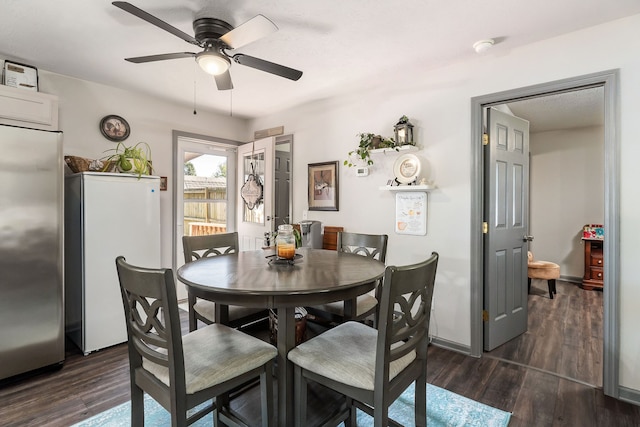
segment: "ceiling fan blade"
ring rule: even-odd
[[[218,90],[229,90],[233,89],[233,85],[229,71],[228,70],[223,73],[218,75],[214,75],[214,77]]]
[[[143,63],[156,61],[185,58],[193,57],[197,54],[190,52],[176,52],[178,53],[173,53],[153,55],[139,57],[125,58],[125,60],[134,63]]]
[[[278,30],[278,27],[269,19],[262,15],[258,15],[242,24],[220,37],[220,39],[232,49],[237,49],[250,43],[266,36]]]
[[[232,56],[232,58],[236,63],[260,70],[292,80],[296,81],[299,80],[303,73],[300,71],[281,65],[243,54],[237,54]]]
[[[111,3],[117,7],[122,9],[176,36],[189,43],[200,46],[200,43],[192,36],[176,28],[143,10],[127,2],[119,1],[115,1]]]

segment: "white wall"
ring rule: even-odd
[[[584,273],[584,246],[581,238],[583,224],[604,223],[604,127],[589,127],[584,128],[535,133],[530,134],[530,232],[535,237],[530,247],[536,259],[557,262],[560,266],[562,275],[580,279]]]
[[[636,183],[640,178],[636,159],[640,158],[640,145],[637,141],[640,130],[640,35],[640,15],[508,51],[479,56],[473,61],[410,75],[400,68],[392,75],[383,75],[370,81],[370,91],[320,101],[253,121],[252,129],[261,129],[282,125],[294,134],[294,221],[299,221],[303,210],[307,208],[306,169],[308,163],[345,159],[347,152],[357,145],[356,133],[366,131],[390,135],[392,126],[401,115],[406,114],[416,126],[421,155],[426,161],[427,176],[440,188],[429,195],[428,233],[426,237],[400,236],[393,232],[394,199],[392,194],[377,190],[391,175],[392,159],[380,162],[368,177],[360,178],[344,167],[340,171],[340,212],[309,212],[309,218],[320,220],[326,225],[343,225],[347,230],[386,233],[390,236],[387,259],[389,264],[407,264],[426,257],[433,249],[441,254],[434,300],[434,313],[431,332],[440,338],[464,345],[470,346],[470,98],[615,68],[621,69],[620,112],[621,176],[621,257],[620,292],[621,313],[620,384],[631,389],[640,390],[640,344],[636,325],[640,323],[640,312],[637,308],[640,292],[635,265],[640,257],[640,250],[634,236],[640,235],[640,206],[637,202]]]
[[[210,135],[233,140],[246,140],[248,121],[200,111],[194,116],[192,106],[173,105],[155,98],[94,83],[39,70],[39,84],[41,92],[53,94],[59,96],[59,118],[60,128],[64,134],[63,141],[64,155],[75,155],[94,159],[104,157],[105,151],[114,148],[116,144],[103,137],[99,130],[99,122],[105,115],[116,114],[126,119],[131,128],[131,133],[125,143],[129,144],[144,141],[151,145],[154,174],[168,177],[168,191],[161,193],[161,258],[163,267],[172,267],[171,245],[172,239],[172,188],[174,181],[172,166],[172,131],[177,130],[199,134]]]

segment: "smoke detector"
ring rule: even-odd
[[[485,40],[480,40],[474,43],[473,46],[474,50],[479,54],[486,52],[488,50],[494,45],[495,41],[492,39],[487,39]]]

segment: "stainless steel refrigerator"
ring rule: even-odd
[[[63,174],[62,133],[0,125],[0,376],[0,380],[45,366],[62,364],[65,356],[64,325],[63,252]]]

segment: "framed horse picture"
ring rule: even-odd
[[[331,161],[333,162],[315,163],[308,165],[308,200],[309,210],[326,211],[339,211],[339,190],[338,167],[338,161]]]

